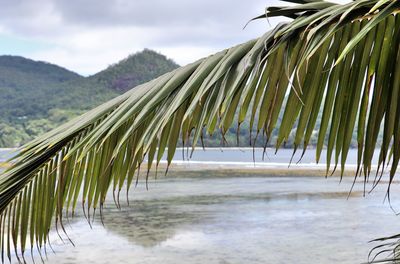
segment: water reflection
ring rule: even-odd
[[[134,200],[134,204],[130,207],[124,207],[120,210],[115,208],[114,204],[108,204],[104,212],[104,227],[108,230],[120,236],[124,237],[138,245],[145,247],[153,247],[175,236],[180,229],[198,225],[206,225],[213,224],[217,219],[219,205],[233,203],[246,203],[259,202],[264,203],[282,200],[288,202],[298,202],[325,199],[335,199],[347,197],[348,193],[344,192],[308,193],[285,193],[277,195],[266,193],[254,194],[224,195],[192,195],[180,197],[150,200]],[[354,192],[351,197],[361,196],[361,192]]]
[[[135,200],[133,206],[129,207],[125,207],[120,210],[116,209],[108,209],[104,210],[104,227],[109,231],[119,236],[124,237],[135,244],[144,247],[153,247],[175,236],[179,229],[186,226],[195,225],[207,221],[208,215],[189,211],[185,211],[182,207],[182,199],[169,199],[165,200]]]

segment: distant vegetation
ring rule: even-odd
[[[61,67],[44,62],[36,61],[16,56],[0,56],[0,147],[13,147],[18,146],[80,114],[110,99],[139,84],[150,80],[179,66],[159,53],[149,50],[144,51],[134,54],[125,59],[90,77],[84,77]]]
[[[94,80],[119,93],[121,92],[125,92],[138,85],[148,81],[167,72],[174,70],[179,66],[176,63],[162,55],[151,50],[145,49],[144,51],[129,56],[123,60],[92,76],[90,79]]]
[[[138,85],[172,70],[179,66],[163,55],[153,51],[146,49],[144,51],[134,54],[98,73],[88,77],[84,77],[61,67],[44,62],[30,60],[22,57],[12,56],[0,56],[0,147],[14,147],[22,145],[37,136],[106,101]],[[233,126],[228,132],[223,140],[221,134],[217,132],[214,136],[205,135],[203,143],[207,146],[237,146],[237,127]],[[250,138],[254,140],[256,135],[255,130],[250,137],[249,121],[241,124],[239,134],[239,146],[249,146]],[[260,134],[257,138],[256,146],[264,146],[265,138]],[[277,130],[274,130],[268,146],[273,146],[277,136]],[[313,134],[310,145],[315,145],[317,138],[317,133]],[[285,146],[292,147],[293,134]],[[353,135],[352,146],[356,147],[356,134]],[[317,132],[320,122],[320,115],[315,126]]]

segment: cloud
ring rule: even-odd
[[[171,1],[159,0],[109,0],[105,1],[91,0],[37,0],[33,1],[15,0],[0,0],[0,32],[13,36],[17,39],[25,38],[33,43],[45,43],[47,48],[38,49],[28,52],[28,56],[34,59],[43,60],[58,64],[83,74],[92,74],[125,57],[129,54],[147,48],[154,49],[163,53],[180,64],[186,64],[218,50],[238,44],[261,35],[270,28],[266,20],[260,20],[252,23],[244,30],[241,30],[248,20],[264,12],[266,5],[287,4],[276,0],[269,1],[261,0],[244,1],[240,0],[206,0],[198,1],[176,0]],[[271,19],[273,25],[277,23],[277,19]]]

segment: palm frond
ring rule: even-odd
[[[302,147],[304,154],[310,141],[319,111],[323,111],[322,122],[318,132],[317,157],[319,161],[324,142],[327,137],[327,173],[339,166],[344,171],[352,134],[357,124],[358,146],[358,166],[356,176],[363,175],[365,182],[369,181],[372,159],[381,124],[384,128],[377,174],[372,184],[379,182],[386,163],[391,162],[389,189],[400,160],[400,106],[399,102],[400,72],[400,19],[399,15],[400,2],[393,0],[359,0],[343,5],[314,0],[290,0],[298,5],[283,7],[269,7],[261,17],[284,16],[295,18],[292,22],[279,25],[259,38],[222,51],[176,70],[137,87],[25,145],[13,160],[13,166],[0,176],[0,245],[3,261],[14,253],[23,258],[28,244],[32,251],[35,244],[39,250],[47,244],[50,228],[64,229],[63,218],[75,212],[79,197],[88,220],[98,208],[101,212],[108,190],[112,187],[118,207],[120,192],[125,185],[127,189],[138,179],[141,165],[147,163],[147,170],[158,166],[165,151],[170,166],[179,139],[194,149],[204,134],[219,130],[225,133],[230,128],[237,112],[239,125],[250,114],[252,129],[270,139],[281,111],[283,116],[276,145],[277,149],[287,140],[292,129],[296,123],[295,150]]]

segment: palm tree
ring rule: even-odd
[[[126,185],[128,190],[143,164],[148,172],[153,166],[157,167],[165,151],[169,167],[179,139],[194,150],[202,135],[219,129],[223,135],[230,128],[237,112],[238,126],[249,114],[251,126],[257,135],[264,134],[267,141],[276,125],[279,113],[284,112],[276,145],[277,150],[287,139],[293,127],[297,123],[294,142],[295,150],[301,148],[306,151],[319,111],[323,109],[322,121],[318,133],[316,156],[318,162],[326,138],[327,142],[327,174],[339,165],[343,174],[353,132],[357,125],[358,151],[358,163],[356,175],[374,186],[380,182],[385,166],[390,163],[390,177],[388,193],[400,159],[400,31],[400,0],[356,0],[343,5],[317,0],[286,0],[296,4],[285,7],[270,7],[257,19],[280,16],[290,17],[292,22],[280,24],[259,38],[219,52],[173,71],[137,87],[25,145],[13,160],[13,166],[0,176],[0,244],[3,262],[14,250],[17,258],[23,257],[27,246],[41,248],[47,243],[49,231],[53,227],[64,229],[63,222],[65,215],[74,214],[79,195],[87,218],[99,208],[100,214],[108,191],[112,187],[117,206],[121,189]],[[372,158],[381,126],[383,126],[383,137],[376,176],[370,179]],[[392,249],[391,261],[397,258],[395,242],[379,249]]]

